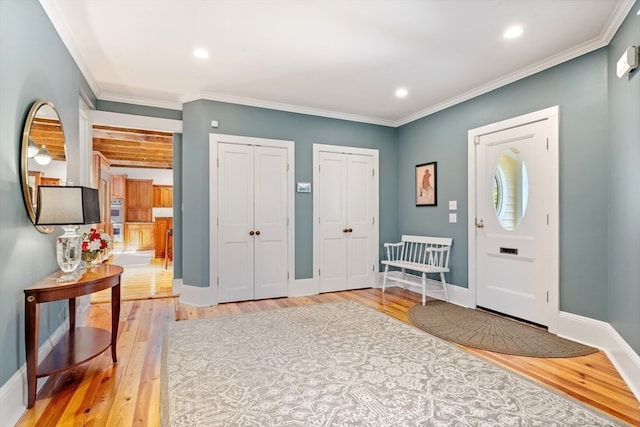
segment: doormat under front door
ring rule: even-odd
[[[408,310],[408,317],[414,325],[427,332],[443,339],[467,346],[500,353],[532,357],[555,358],[575,357],[595,353],[598,349],[581,344],[559,337],[544,330],[497,315],[477,310],[462,307],[442,301],[428,301],[426,305],[416,304]]]

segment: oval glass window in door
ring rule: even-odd
[[[509,148],[502,153],[496,164],[492,186],[493,203],[498,221],[505,230],[513,230],[518,227],[526,213],[528,198],[528,177],[526,165],[522,159],[518,150],[514,148]]]

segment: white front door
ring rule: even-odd
[[[218,268],[218,292],[219,302],[238,301],[287,296],[287,220],[288,216],[287,171],[287,152],[286,148],[257,146],[228,143],[218,143],[218,240],[217,244]]]
[[[477,281],[476,304],[480,306],[543,325],[548,325],[549,314],[548,299],[551,283],[549,279],[550,261],[548,248],[552,239],[551,230],[549,226],[551,203],[549,199],[550,169],[553,165],[548,143],[552,130],[547,119],[514,127],[478,135],[475,140],[476,154],[476,219],[475,227],[477,240],[476,263]]]
[[[320,293],[368,287],[375,285],[375,273],[377,262],[378,233],[375,218],[377,214],[377,151],[334,146],[314,145],[314,265]]]

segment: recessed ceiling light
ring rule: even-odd
[[[205,59],[208,58],[208,52],[205,50],[201,48],[199,48],[194,51],[194,56],[201,59]]]
[[[395,93],[396,97],[402,98],[407,96],[408,94],[408,93],[407,89],[403,88],[398,88]]]
[[[512,26],[506,30],[503,37],[509,39],[518,37],[522,35],[523,31],[522,27],[516,26]]]

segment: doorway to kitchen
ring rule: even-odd
[[[128,299],[154,298],[173,296],[174,279],[173,270],[174,247],[173,146],[174,133],[181,131],[181,122],[171,120],[133,117],[120,114],[93,111],[91,131],[91,153],[92,177],[108,175],[109,182],[104,200],[108,205],[108,215],[102,230],[112,235],[113,249],[107,262],[123,266],[121,298]],[[91,302],[100,302],[108,298],[97,293]]]

